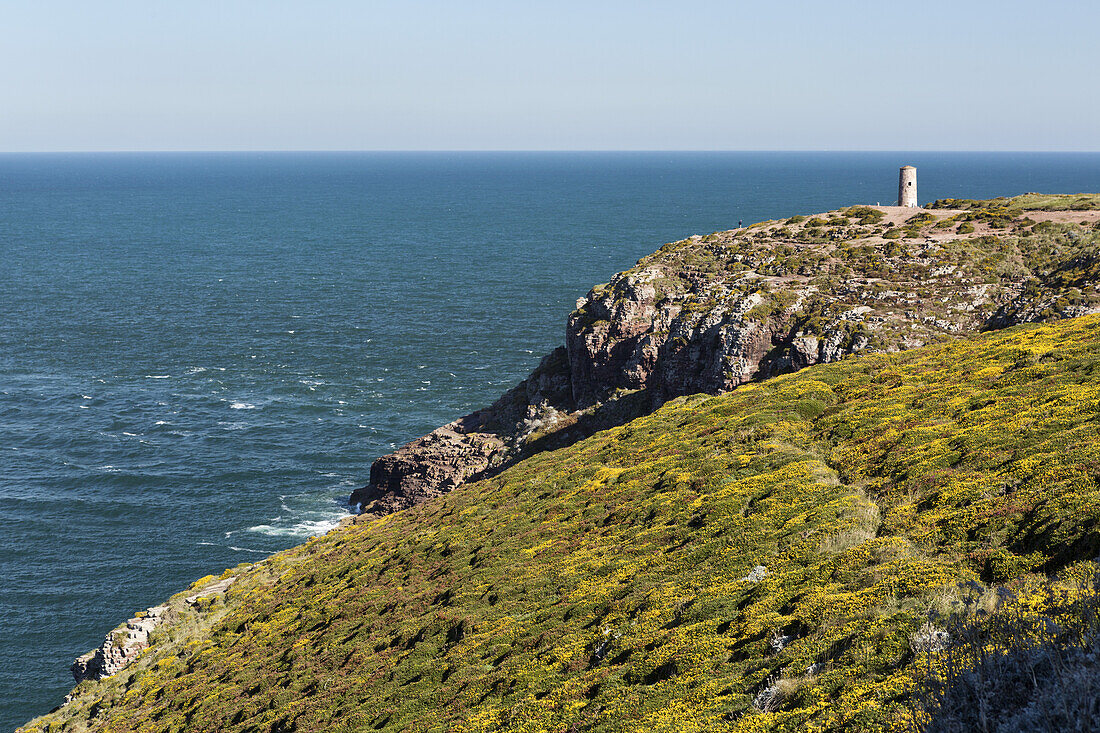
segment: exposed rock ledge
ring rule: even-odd
[[[143,614],[130,619],[124,624],[108,633],[100,647],[77,658],[71,667],[72,675],[77,683],[87,679],[100,679],[114,675],[130,663],[149,646],[149,634],[160,624],[167,607],[162,605],[148,608]]]
[[[133,662],[150,644],[150,634],[164,622],[170,606],[160,605],[149,608],[108,633],[99,647],[77,658],[71,666],[72,675],[77,683],[87,679],[97,680],[112,676]],[[196,606],[202,601],[216,594],[224,593],[235,580],[235,575],[204,586],[197,592],[186,597],[183,601],[190,606]]]
[[[565,344],[544,358],[536,371],[492,405],[442,427],[374,461],[369,484],[350,497],[368,517],[401,510],[493,472],[538,450],[558,447],[642,415],[671,398],[697,392],[720,393],[744,383],[870,351],[898,351],[993,328],[1100,312],[1097,288],[1097,211],[1054,211],[1029,216],[1027,211],[855,207],[808,218],[797,217],[670,243],[580,299],[567,324]]]

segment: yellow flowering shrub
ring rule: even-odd
[[[896,730],[903,725],[917,657],[909,640],[931,613],[950,613],[968,581],[1009,584],[1026,608],[1028,583],[1100,552],[1100,318],[1090,317],[1000,332],[901,354],[875,355],[812,368],[719,396],[680,397],[651,415],[560,450],[538,454],[495,476],[384,519],[355,523],[238,573],[216,614],[158,643],[124,679],[82,684],[75,702],[26,729],[232,731],[707,731]]]

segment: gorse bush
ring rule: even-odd
[[[1091,568],[1074,584],[1049,584],[1015,593],[999,588],[997,607],[990,613],[971,608],[950,623],[940,646],[923,650],[924,660],[917,668],[912,728],[923,733],[1058,733],[1066,731],[1095,731],[1100,724],[1100,578]]]

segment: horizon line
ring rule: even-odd
[[[890,149],[792,148],[788,149],[724,148],[635,148],[623,149],[601,148],[427,148],[392,149],[382,148],[258,148],[218,149],[150,148],[146,149],[67,149],[45,150],[12,150],[0,151],[0,155],[103,154],[183,154],[206,153],[210,154],[263,153],[388,153],[415,154],[440,153],[454,154],[471,153],[827,153],[903,153],[908,154],[953,153],[1053,154],[1100,154],[1100,149]]]

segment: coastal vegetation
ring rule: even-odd
[[[225,572],[232,585],[192,605],[183,601],[219,579],[209,578],[169,602],[166,619],[137,663],[111,678],[78,684],[68,705],[27,725],[24,731],[87,730],[698,731],[917,730],[958,710],[963,671],[997,659],[978,653],[994,641],[1037,660],[1044,646],[1072,636],[1081,650],[1091,644],[1088,597],[1100,536],[1100,316],[1031,324],[897,353],[875,353],[743,385],[726,394],[677,396],[655,412],[560,449],[537,453],[497,474],[384,518],[364,517],[298,548]],[[1029,271],[1070,284],[1088,277],[1095,263],[1059,230],[1034,234],[1035,240],[970,239],[943,250],[968,270],[1020,268],[1019,253],[1032,255]],[[863,255],[854,250],[847,267],[867,268]],[[1059,635],[1042,618],[1059,620]]]

